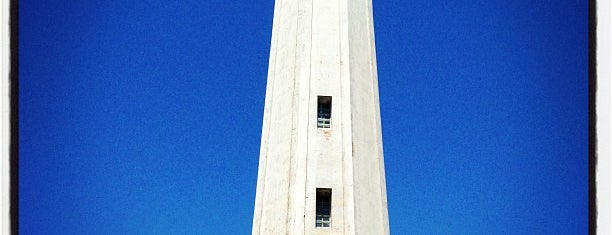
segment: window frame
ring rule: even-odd
[[[315,228],[331,228],[331,221],[332,199],[332,188],[316,188],[315,207]]]
[[[332,96],[318,96],[317,99],[317,128],[320,129],[331,129],[332,111]]]

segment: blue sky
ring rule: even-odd
[[[20,95],[20,176],[20,229],[23,234],[249,234],[251,228],[274,1],[234,1],[129,1],[21,0],[19,17]],[[587,1],[466,1],[415,0],[409,1],[373,1],[390,225],[392,234],[586,234],[588,225],[588,145]]]

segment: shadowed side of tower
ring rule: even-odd
[[[389,234],[388,220],[375,55],[371,0],[277,0],[275,4],[272,38],[264,114],[256,198],[252,233],[258,234]]]

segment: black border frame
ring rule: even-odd
[[[10,70],[9,74],[10,84],[10,142],[9,150],[10,172],[10,204],[9,208],[10,218],[11,234],[19,234],[19,101],[19,55],[18,51],[19,45],[19,0],[10,0],[9,4],[10,44]],[[588,64],[588,97],[589,101],[588,108],[589,121],[588,128],[588,182],[589,189],[588,202],[589,234],[597,234],[597,192],[596,175],[597,157],[596,102],[597,80],[597,72],[596,68],[597,62],[597,7],[596,0],[588,0],[588,16]]]

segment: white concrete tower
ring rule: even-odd
[[[389,234],[376,65],[371,0],[276,0],[275,6],[261,145],[257,188],[252,233],[261,235],[292,234],[355,234],[372,235]]]

